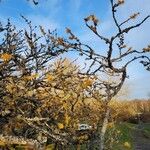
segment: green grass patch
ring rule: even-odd
[[[113,150],[134,150],[133,145],[134,147],[133,142],[133,135],[132,137],[133,133],[134,129],[135,131],[136,125],[129,123],[121,123],[117,125],[116,124],[116,128],[119,133],[118,138],[118,143],[114,144],[113,146]]]

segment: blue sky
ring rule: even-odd
[[[100,49],[105,49],[105,46],[89,31],[87,29],[84,24],[83,18],[91,14],[95,14],[100,20],[100,24],[99,29],[102,34],[109,37],[113,34],[114,30],[114,25],[111,16],[110,5],[109,0],[39,0],[39,5],[35,6],[31,3],[24,0],[3,0],[0,4],[0,21],[5,22],[7,21],[7,18],[10,18],[13,23],[19,28],[24,28],[25,24],[23,20],[20,16],[20,13],[26,17],[30,20],[32,20],[32,23],[36,25],[41,25],[47,29],[53,29],[57,28],[59,34],[64,34],[65,27],[70,27],[75,34],[85,43],[90,43],[97,51]],[[141,64],[133,63],[128,69],[128,73],[130,76],[126,83],[127,86],[129,86],[129,90],[127,94],[129,98],[146,98],[150,97],[150,72],[145,71]],[[124,20],[127,16],[132,14],[132,13],[140,11],[141,13],[138,19],[141,19],[150,13],[150,0],[126,0],[125,5],[120,8],[118,13],[119,18]],[[130,45],[139,50],[140,49],[150,43],[150,29],[149,31],[150,24],[150,20],[144,24],[143,24],[141,28],[134,30],[127,36],[126,42]],[[72,54],[70,57],[74,58]],[[135,21],[133,24],[137,22]]]

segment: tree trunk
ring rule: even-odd
[[[77,150],[80,150],[81,147],[80,144],[77,144]]]
[[[108,107],[105,114],[102,126],[100,133],[100,138],[99,136],[100,140],[99,138],[100,142],[99,140],[100,144],[99,142],[99,148],[97,149],[102,150],[104,150],[105,146],[105,136],[107,128],[109,116],[110,110],[110,108]]]
[[[108,107],[105,113],[104,120],[103,118],[103,122],[102,124],[100,123],[98,124],[97,133],[92,136],[94,137],[91,137],[91,139],[88,145],[88,150],[104,150],[105,146],[105,139],[108,122],[110,112],[110,108]]]
[[[98,134],[94,133],[93,134],[88,144],[87,145],[87,149],[90,150],[95,150],[97,148],[98,144]]]

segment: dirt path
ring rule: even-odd
[[[150,150],[150,138],[145,137],[143,133],[142,129],[136,129],[134,133],[134,144],[135,150]]]

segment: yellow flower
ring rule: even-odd
[[[16,86],[13,84],[7,84],[6,88],[8,92],[12,93],[16,92]]]
[[[66,110],[67,110],[67,106],[68,107],[66,102],[64,102],[62,107]]]
[[[124,146],[127,148],[131,148],[131,146],[129,142],[124,142]]]
[[[59,129],[63,129],[64,127],[65,126],[61,123],[58,123],[57,125]]]
[[[70,119],[71,118],[67,115],[69,114],[65,114],[65,125],[68,126]]]
[[[92,85],[93,83],[94,82],[90,79],[85,79],[82,84],[82,87],[85,88],[86,88]]]
[[[33,80],[37,78],[38,78],[38,74],[33,74],[29,76],[25,76],[25,79],[28,80]]]
[[[46,81],[50,81],[54,80],[54,76],[50,75],[52,74],[47,74],[46,77]]]
[[[114,127],[114,123],[112,122],[108,124],[108,128],[113,128]]]
[[[6,144],[6,143],[0,140],[0,146],[5,146]]]
[[[10,60],[12,57],[12,55],[7,53],[3,53],[5,54],[1,54],[0,58],[4,61],[6,62]]]

